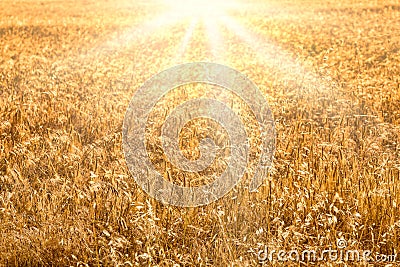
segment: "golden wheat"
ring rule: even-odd
[[[276,121],[277,147],[273,169],[256,194],[246,191],[247,177],[235,190],[213,204],[195,208],[178,208],[161,204],[147,196],[135,183],[127,168],[121,148],[123,115],[134,92],[147,79],[161,70],[180,62],[212,60],[203,25],[197,26],[182,58],[175,58],[189,21],[183,21],[145,36],[146,28],[131,41],[123,36],[159,11],[157,6],[131,1],[91,1],[63,2],[42,0],[18,2],[0,1],[0,262],[4,265],[41,265],[80,266],[111,265],[142,266],[254,266],[258,264],[257,251],[265,246],[277,249],[323,249],[336,244],[337,238],[346,238],[350,248],[389,254],[399,253],[400,244],[400,70],[400,11],[398,2],[379,4],[362,1],[343,1],[339,3],[269,2],[274,8],[257,12],[242,10],[234,14],[262,40],[269,40],[276,44],[293,60],[315,75],[310,77],[268,65],[260,54],[223,26],[220,30],[225,41],[224,62],[245,74],[259,86],[270,104]],[[167,110],[183,100],[203,94],[208,88],[187,87],[186,92],[176,91],[164,99],[153,112],[154,127],[149,129],[147,144],[152,151],[152,160],[165,177],[184,185],[183,176],[168,163],[160,152],[159,128]],[[181,135],[181,145],[188,157],[196,158],[198,138],[208,134],[227,146],[226,134],[212,123],[200,120],[188,125]],[[239,106],[251,134],[252,158],[257,158],[257,135],[246,107]],[[224,157],[203,174],[217,175],[225,166]],[[193,175],[188,183],[193,186],[209,182],[202,176]],[[221,155],[226,155],[230,150],[222,150]],[[221,94],[220,99],[233,97]],[[250,175],[254,164],[249,162]]]

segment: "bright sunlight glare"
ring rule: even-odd
[[[236,7],[237,3],[232,1],[210,0],[163,0],[170,12],[175,14],[180,17],[205,18],[205,17],[209,18],[211,17],[224,15],[228,11]]]

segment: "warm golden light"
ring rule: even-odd
[[[193,18],[197,17],[210,18],[208,17],[223,15],[227,11],[233,7],[232,1],[220,1],[218,0],[214,1],[210,0],[206,1],[196,0],[191,0],[187,1],[183,0],[165,0],[165,2],[170,10],[170,11],[174,13],[178,16],[189,17],[193,17]]]

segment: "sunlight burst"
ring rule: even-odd
[[[219,16],[224,14],[234,7],[235,3],[226,1],[216,0],[201,1],[199,0],[165,0],[165,3],[170,12],[178,16],[183,17],[201,18],[205,18],[209,19],[210,17]]]

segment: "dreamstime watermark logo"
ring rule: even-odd
[[[193,172],[198,172],[208,167],[215,158],[215,142],[209,138],[202,139],[199,147],[201,155],[199,159],[193,161],[186,158],[179,148],[179,133],[186,123],[197,118],[206,118],[214,120],[222,126],[229,135],[230,145],[230,160],[228,166],[218,179],[209,184],[197,187],[183,187],[172,183],[164,179],[161,174],[157,172],[149,158],[145,143],[146,122],[152,109],[162,97],[172,90],[182,85],[196,83],[204,83],[219,86],[237,95],[251,110],[255,116],[261,133],[261,155],[258,161],[258,165],[249,187],[250,191],[254,191],[261,185],[263,178],[272,164],[275,147],[275,132],[273,116],[260,90],[246,76],[235,70],[226,66],[214,63],[199,62],[179,65],[168,69],[157,74],[148,80],[144,84],[135,94],[130,103],[125,116],[123,127],[123,148],[128,167],[133,177],[143,190],[156,199],[164,203],[185,207],[205,205],[217,200],[230,191],[238,182],[245,172],[248,162],[249,144],[244,125],[238,116],[223,102],[203,97],[187,101],[176,107],[166,119],[162,127],[162,140],[163,150],[169,161],[181,170]]]
[[[374,255],[371,250],[361,250],[347,249],[348,244],[346,240],[342,238],[337,240],[336,245],[337,249],[333,249],[332,247],[320,251],[314,250],[304,250],[300,251],[296,249],[290,250],[276,250],[266,247],[258,251],[257,256],[258,256],[258,260],[261,264],[269,262],[286,262],[290,261],[295,262],[328,262],[326,261],[335,262],[371,262],[394,263],[397,259],[397,254],[388,255],[375,253]]]

